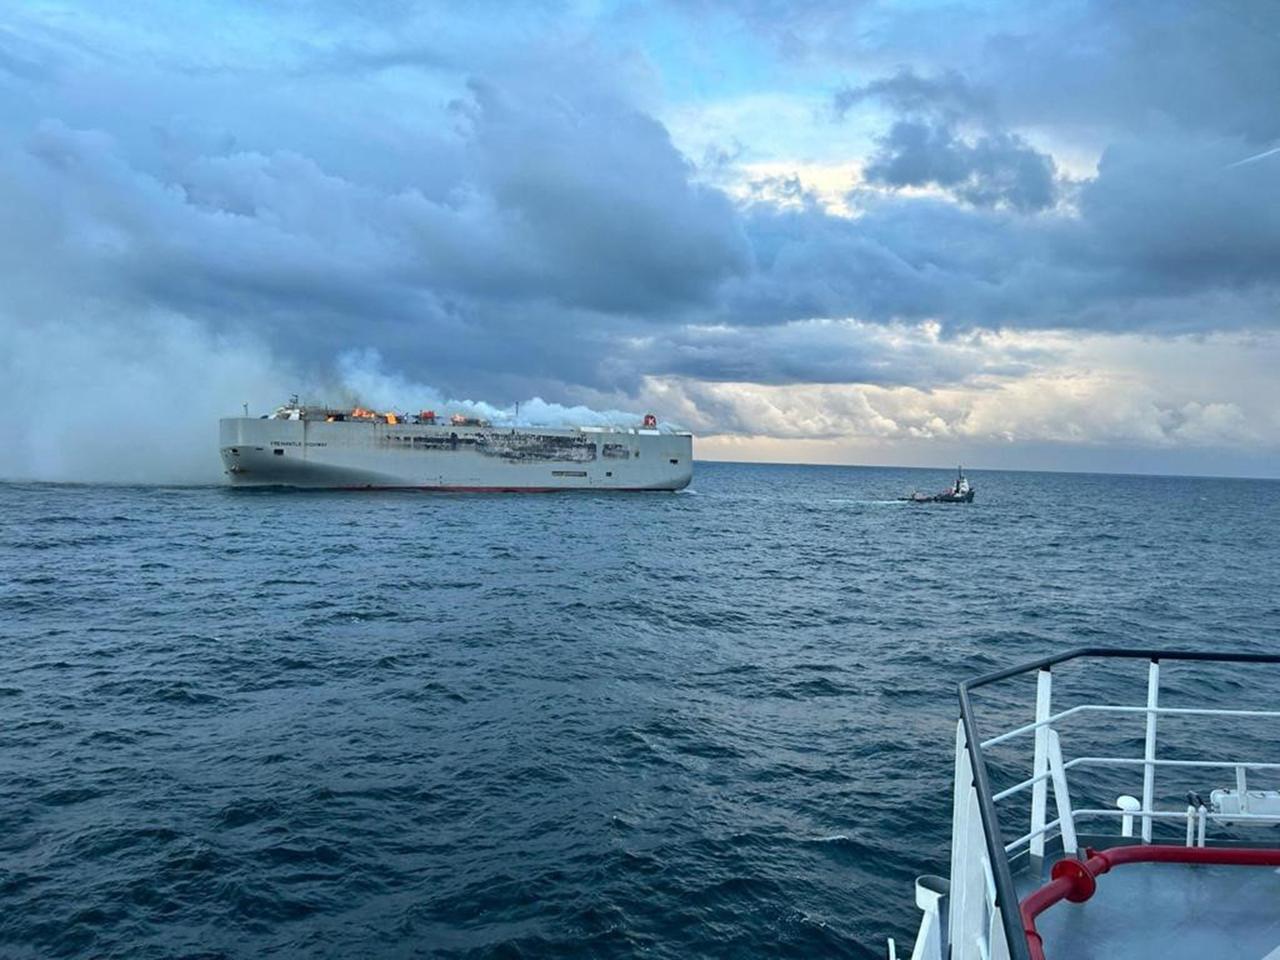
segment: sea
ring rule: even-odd
[[[895,498],[948,485],[949,471],[698,463],[692,488],[677,494],[472,495],[235,491],[221,487],[0,484],[0,954],[3,958],[499,958],[882,957],[888,936],[907,954],[917,921],[913,878],[947,869],[958,680],[1075,646],[1192,648],[1262,652],[1280,650],[1280,485],[1273,481],[970,471],[978,495],[971,505],[909,504]],[[1081,675],[1105,694],[1105,673]]]

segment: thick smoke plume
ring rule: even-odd
[[[0,469],[1,478],[75,482],[161,483],[176,484],[212,482],[222,474],[217,454],[217,417],[238,413],[243,402],[261,409],[278,393],[286,370],[259,342],[218,337],[181,316],[157,315],[128,322],[128,336],[115,324],[74,321],[20,322],[0,315],[0,331],[8,348],[0,357],[0,404],[13,414],[0,419],[0,445],[7,452]]]
[[[0,329],[11,349],[0,357],[0,403],[15,414],[0,419],[0,443],[7,452],[0,469],[0,480],[166,484],[218,483],[223,471],[217,452],[217,422],[220,417],[267,414],[294,393],[311,402],[417,412],[419,408],[482,417],[505,426],[635,425],[642,414],[551,403],[535,397],[512,406],[448,397],[439,390],[384,371],[379,353],[369,350],[342,354],[332,375],[301,374],[254,339],[219,337],[182,316],[157,315],[130,322],[126,337],[118,324],[78,322],[18,323],[0,320]]]
[[[546,401],[539,397],[504,406],[478,400],[453,398],[432,387],[384,371],[381,355],[378,351],[370,349],[345,353],[338,360],[338,395],[341,405],[365,405],[377,409],[413,412],[430,409],[439,414],[459,413],[489,420],[496,424],[510,426],[635,426],[643,420],[643,414],[613,409],[596,410],[584,405],[568,406]],[[669,429],[677,429],[672,425],[665,425]]]

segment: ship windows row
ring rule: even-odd
[[[455,449],[461,446],[475,446],[478,442],[474,436],[466,436],[460,437],[455,432],[447,436],[435,435],[391,435],[386,438],[391,445],[424,449]]]
[[[604,459],[625,460],[640,456],[640,452],[623,443],[596,443],[577,436],[507,434],[499,435],[476,434],[461,436],[452,433],[445,435],[390,434],[385,438],[388,445],[403,448],[426,450],[453,450],[469,448],[511,459],[595,460],[598,455]]]

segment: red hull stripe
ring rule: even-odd
[[[352,485],[332,487],[316,487],[308,489],[326,489],[348,491],[366,491],[370,492],[395,491],[456,493],[542,493],[565,492],[675,492],[668,488],[648,488],[644,487],[630,488],[606,487],[517,487],[495,486],[385,486]]]

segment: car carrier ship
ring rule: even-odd
[[[561,490],[672,491],[686,487],[692,479],[692,434],[660,427],[652,413],[635,426],[583,426],[564,428],[495,425],[487,420],[457,414],[443,418],[428,410],[412,415],[355,408],[350,410],[300,404],[296,397],[267,416],[226,418],[220,421],[220,455],[232,486],[275,486],[333,489],[406,489],[481,492],[545,492]]]

